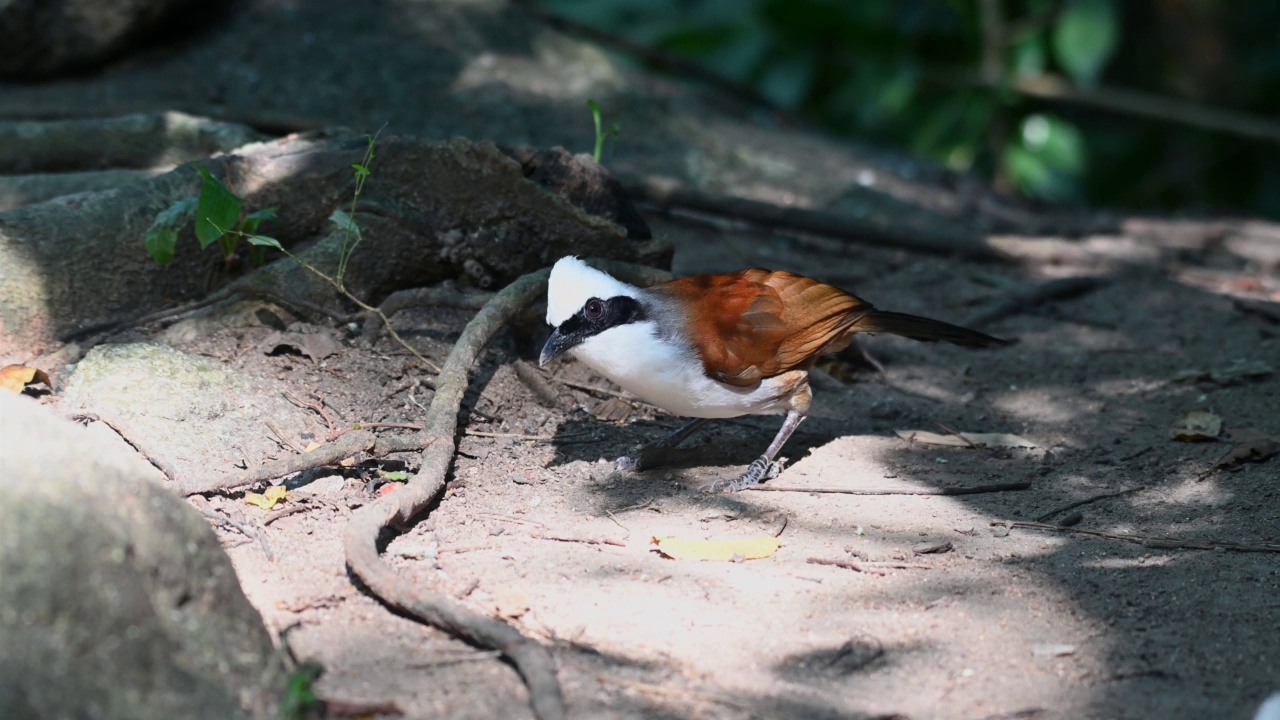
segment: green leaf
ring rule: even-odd
[[[1086,145],[1083,135],[1074,125],[1056,116],[1048,114],[1033,114],[1025,118],[1021,126],[1020,136],[1023,147],[1043,160],[1046,166],[1056,171],[1072,174],[1081,174],[1087,165]]]
[[[202,249],[219,240],[226,232],[235,228],[240,218],[241,200],[225,186],[222,181],[211,175],[207,169],[199,166],[197,169],[204,181],[199,197],[196,215],[195,233]]]
[[[191,221],[195,211],[197,200],[195,196],[191,196],[175,203],[157,214],[145,237],[145,246],[151,256],[158,262],[164,264],[170,262],[174,257],[178,232]]]
[[[1047,63],[1047,55],[1044,40],[1041,35],[1031,35],[1015,43],[1011,48],[1012,59],[1011,63],[1013,74],[1017,76],[1033,76],[1042,74],[1045,70]]]
[[[283,251],[284,249],[279,241],[271,237],[260,235],[246,235],[245,238],[248,243],[253,246],[264,247],[268,247]]]
[[[256,232],[261,222],[268,220],[273,220],[278,219],[275,207],[268,207],[257,211],[248,215],[241,221],[239,230],[245,233],[252,234]]]
[[[1058,63],[1078,85],[1087,86],[1095,84],[1101,72],[1115,51],[1119,35],[1119,19],[1114,0],[1069,0],[1053,28],[1052,39],[1054,55]]]
[[[153,226],[147,232],[145,238],[145,246],[150,255],[159,263],[166,264],[173,260],[176,246],[177,232],[174,228],[167,226]]]
[[[1081,182],[1088,165],[1087,148],[1083,134],[1071,123],[1050,114],[1033,114],[1023,119],[1018,137],[1006,148],[1003,158],[1004,169],[1023,194],[1059,201],[1078,199],[1081,194]]]
[[[383,479],[391,481],[407,481],[410,477],[408,471],[387,471],[382,469],[378,469],[377,474]]]

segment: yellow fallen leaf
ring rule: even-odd
[[[41,370],[16,364],[12,364],[0,369],[0,389],[20,394],[28,384],[41,383],[52,387],[49,377]]]
[[[673,559],[684,560],[707,560],[730,561],[738,558],[745,559],[758,559],[770,557],[775,554],[782,544],[777,538],[769,537],[719,541],[711,540],[691,540],[669,537],[662,538],[654,537],[651,541],[663,555]]]
[[[305,453],[314,451],[316,449],[321,447],[320,443],[313,441],[304,448],[303,452]]]
[[[284,501],[287,496],[287,489],[283,486],[271,486],[262,494],[249,492],[245,494],[244,499],[248,503],[264,510],[270,510],[274,509],[276,505]]]
[[[1171,433],[1174,439],[1184,441],[1204,441],[1217,440],[1223,428],[1223,418],[1211,412],[1200,410],[1196,410],[1187,413],[1174,424]]]

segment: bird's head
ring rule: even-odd
[[[617,326],[633,322],[642,317],[645,312],[639,301],[640,290],[588,265],[577,257],[567,256],[558,261],[553,268],[548,281],[548,297],[547,322],[554,328],[541,353],[540,364],[544,365],[552,359]]]

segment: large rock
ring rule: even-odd
[[[109,58],[134,44],[176,12],[197,5],[196,0],[0,0],[0,47],[6,48],[0,55],[0,78],[34,79],[85,68]]]
[[[0,718],[230,719],[274,717],[286,675],[259,616],[241,592],[231,564],[205,520],[178,497],[142,477],[135,467],[80,427],[58,418],[29,398],[0,392]]]
[[[273,437],[277,431],[284,434],[283,440],[302,446],[325,439],[319,419],[285,399],[283,385],[272,380],[251,376],[205,357],[150,342],[96,346],[80,361],[62,393],[62,408],[69,413],[95,415],[121,431],[177,481],[242,471],[236,466],[254,467],[282,452]]]

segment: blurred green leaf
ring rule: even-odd
[[[240,224],[239,230],[245,233],[252,234],[256,232],[262,221],[269,220],[273,220],[277,219],[276,208],[272,207],[259,210],[246,216]]]
[[[1084,86],[1093,86],[1115,50],[1119,36],[1119,20],[1114,0],[1069,0],[1053,28],[1052,39],[1055,59],[1077,84]]]
[[[809,55],[796,55],[783,59],[776,59],[768,63],[758,82],[759,89],[764,95],[781,107],[792,109],[799,108],[808,97],[813,84],[816,69],[814,56]]]
[[[1083,134],[1072,124],[1056,116],[1045,114],[1033,114],[1024,118],[1017,138],[1006,148],[1003,159],[1005,171],[1021,191],[1031,196],[1060,201],[1078,199],[1080,195],[1081,181],[1087,167],[1087,150]]]
[[[145,236],[145,246],[149,254],[158,262],[164,264],[172,261],[174,257],[178,232],[190,222],[195,213],[197,200],[195,195],[178,201],[157,214]]]
[[[354,235],[358,235],[360,231],[356,221],[346,212],[340,209],[335,209],[330,215],[329,220],[337,226],[342,231]]]
[[[196,213],[195,233],[202,249],[219,240],[228,231],[234,229],[240,218],[241,200],[226,187],[221,180],[211,175],[205,167],[197,168],[204,181],[198,202]]]
[[[148,252],[157,262],[165,265],[174,259],[177,236],[177,230],[168,226],[153,226],[147,232],[145,238],[145,245]]]
[[[1047,114],[1031,114],[1023,120],[1020,133],[1023,147],[1044,160],[1047,166],[1054,170],[1071,174],[1080,174],[1086,167],[1086,148],[1083,136],[1074,125],[1056,116]]]
[[[279,241],[271,237],[260,235],[248,235],[244,237],[251,246],[268,247],[283,251],[283,247]]]
[[[1045,71],[1047,64],[1047,54],[1043,35],[1029,35],[1011,46],[1011,69],[1014,75],[1021,76],[1032,76],[1041,74]]]

